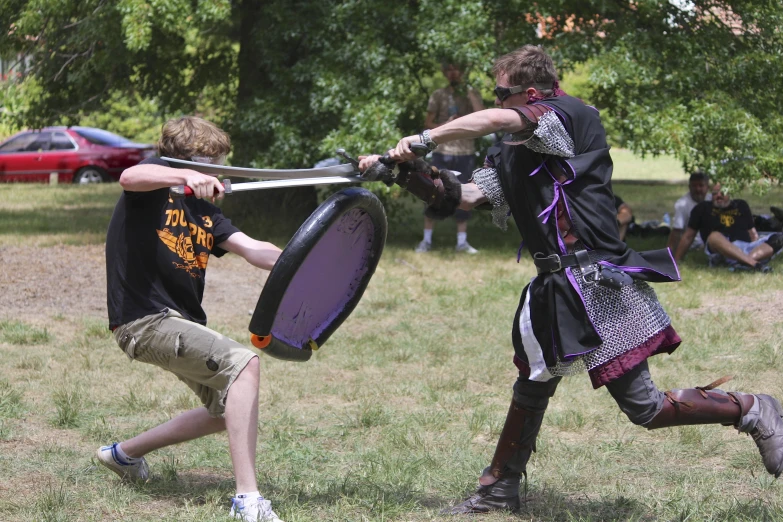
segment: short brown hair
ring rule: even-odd
[[[215,158],[228,155],[231,145],[229,136],[213,123],[198,117],[188,116],[168,120],[163,126],[158,144],[158,149],[160,156],[189,160],[193,157],[208,157]]]
[[[542,47],[533,45],[526,45],[499,58],[494,62],[493,73],[496,77],[503,73],[507,74],[512,85],[531,86],[546,94],[551,94],[554,88],[554,84],[558,79],[557,71],[551,58]]]

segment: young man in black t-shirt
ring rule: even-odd
[[[123,172],[120,182],[124,190],[115,208],[107,234],[106,249],[109,325],[118,344],[130,359],[156,365],[174,374],[198,395],[204,406],[186,412],[158,426],[127,440],[99,448],[97,458],[101,463],[125,479],[146,481],[150,473],[143,455],[166,446],[227,430],[237,491],[230,514],[242,520],[280,522],[270,503],[259,494],[255,474],[258,415],[259,364],[257,355],[247,347],[205,327],[207,318],[201,305],[209,256],[234,252],[258,268],[271,271],[281,252],[275,245],[250,238],[238,230],[210,200],[222,197],[224,190],[217,178],[186,169],[175,169],[159,158],[151,158]],[[213,124],[196,117],[184,117],[165,123],[158,148],[161,156],[205,162],[221,163],[230,149],[229,137]],[[170,196],[169,188],[184,184],[193,190],[194,198],[175,199]]]
[[[696,205],[691,212],[687,228],[683,235],[677,248],[675,258],[678,262],[685,254],[698,233],[705,244],[705,252],[713,263],[723,261],[731,265],[738,264],[766,272],[771,269],[764,264],[783,247],[783,234],[778,233],[761,239],[755,229],[753,216],[746,201],[739,199],[732,199],[722,191],[719,183],[713,187],[713,201],[704,201]]]

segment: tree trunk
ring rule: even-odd
[[[258,58],[264,51],[259,42],[259,32],[265,30],[263,23],[263,12],[266,0],[241,0],[239,4],[239,29],[238,80],[236,111],[231,135],[233,144],[233,164],[239,166],[250,165],[256,157],[258,151],[266,148],[269,141],[264,129],[254,129],[248,124],[243,125],[243,117],[251,115],[255,109],[254,100],[263,95],[263,90],[268,89],[271,83]],[[317,196],[314,187],[254,191],[227,197],[223,205],[225,212],[236,224],[250,235],[261,238],[268,238],[271,230],[279,240],[281,235],[287,240],[313,211],[317,205]]]

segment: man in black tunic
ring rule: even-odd
[[[538,46],[525,46],[498,59],[495,64],[497,108],[480,111],[400,141],[389,156],[399,161],[414,159],[410,146],[420,142],[432,149],[448,141],[505,132],[503,143],[489,153],[484,168],[474,171],[473,183],[457,186],[450,173],[441,172],[428,190],[416,185],[416,195],[439,206],[445,213],[457,204],[466,210],[488,202],[493,208],[493,220],[502,228],[510,210],[538,270],[538,276],[524,289],[513,325],[512,336],[519,376],[513,388],[513,399],[491,463],[480,476],[478,489],[468,499],[447,511],[453,514],[519,509],[519,484],[533,450],[546,408],[562,377],[587,370],[595,389],[605,385],[631,422],[651,429],[688,424],[729,424],[754,438],[768,472],[778,477],[783,471],[783,407],[771,396],[717,390],[722,379],[707,386],[662,392],[653,384],[646,359],[655,354],[674,351],[681,342],[648,282],[679,281],[678,269],[668,249],[636,253],[620,240],[611,185],[612,162],[598,111],[561,91],[552,59]],[[378,156],[362,159],[361,170],[372,167]]]

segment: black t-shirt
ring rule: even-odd
[[[168,188],[145,192],[123,192],[115,208],[108,230],[106,244],[108,314],[111,328],[169,308],[178,311],[187,319],[206,325],[206,315],[201,306],[208,260],[210,253],[220,257],[226,252],[215,246],[223,242],[239,230],[224,216],[219,208],[209,202],[195,198],[171,199]],[[140,163],[170,166],[167,162],[157,158],[150,158]]]
[[[755,227],[751,211],[746,201],[739,199],[735,199],[725,208],[714,207],[712,201],[704,201],[696,205],[691,212],[687,228],[698,230],[704,242],[711,232],[718,231],[732,241],[751,241],[749,230]]]

